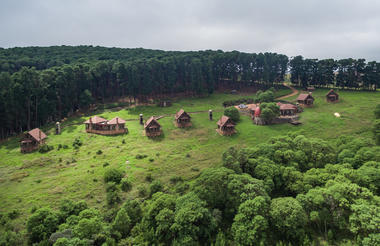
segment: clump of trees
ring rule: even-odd
[[[276,103],[272,102],[270,103],[261,103],[260,106],[261,113],[260,116],[264,121],[266,124],[270,124],[275,118],[279,116],[280,112],[279,106]]]
[[[238,123],[240,120],[240,114],[238,110],[234,107],[229,107],[224,110],[224,115],[229,117],[233,122]]]
[[[370,139],[342,136],[336,139],[327,141],[295,134],[288,135],[273,138],[266,143],[245,148],[229,148],[222,156],[222,167],[204,169],[197,178],[189,182],[181,180],[172,183],[167,187],[157,180],[152,180],[148,191],[143,198],[128,199],[121,203],[121,198],[111,207],[107,207],[106,211],[89,208],[85,202],[63,201],[57,210],[46,208],[35,209],[27,222],[27,235],[31,244],[78,245],[192,245],[231,244],[246,245],[317,244],[322,243],[337,244],[348,243],[360,245],[379,245],[378,224],[380,217],[379,204],[380,186],[380,149]],[[9,229],[0,235],[0,242],[17,242],[18,234],[15,230]],[[109,191],[119,190],[119,185],[110,181],[107,185],[107,201]],[[0,221],[4,224],[4,216],[0,216]],[[122,187],[126,179],[121,180]]]

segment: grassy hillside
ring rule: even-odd
[[[255,126],[248,116],[242,116],[237,128],[238,133],[231,137],[220,136],[216,131],[216,122],[223,112],[222,101],[243,97],[238,95],[216,94],[206,98],[184,99],[174,103],[172,107],[164,108],[153,106],[141,106],[129,109],[111,110],[97,113],[107,119],[118,116],[127,120],[128,134],[120,136],[103,136],[85,133],[83,123],[89,116],[72,118],[63,123],[62,135],[54,135],[54,127],[43,128],[49,137],[46,144],[54,146],[54,150],[44,154],[38,153],[20,154],[18,137],[0,144],[0,213],[7,212],[17,209],[23,214],[17,220],[20,229],[24,227],[25,219],[34,205],[41,206],[49,205],[55,207],[62,198],[85,199],[91,207],[106,208],[103,174],[105,169],[104,164],[125,170],[127,176],[132,177],[134,184],[132,192],[122,195],[133,197],[137,196],[137,186],[146,185],[145,176],[150,173],[155,179],[159,179],[169,187],[169,179],[174,176],[181,176],[186,179],[194,178],[204,168],[220,165],[221,155],[229,146],[252,146],[266,141],[273,136],[283,135],[290,131],[299,131],[308,136],[317,137],[324,139],[333,139],[342,134],[350,134],[358,136],[371,136],[371,123],[373,119],[373,109],[380,100],[380,94],[371,92],[340,92],[341,101],[335,104],[325,103],[324,96],[328,90],[316,90],[313,94],[316,99],[314,107],[305,109],[301,116],[302,126],[293,126],[288,124],[265,126]],[[143,135],[143,128],[138,121],[138,116],[142,112],[145,119],[152,115],[165,117],[159,120],[164,132],[162,137],[155,139],[149,139]],[[192,114],[193,127],[189,129],[177,129],[173,123],[173,116],[182,107],[188,112],[197,112]],[[76,151],[71,145],[75,138],[79,138],[84,144]],[[207,111],[210,108],[214,110],[214,121],[209,121]],[[137,154],[147,155],[146,159],[136,159]],[[67,149],[57,149],[59,144],[68,145]],[[337,119],[333,114],[338,111],[343,117]]]

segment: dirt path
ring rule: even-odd
[[[280,100],[290,97],[297,95],[299,92],[298,90],[284,83],[283,85],[287,87],[292,90],[292,93],[289,94],[281,97],[276,98],[276,100]]]

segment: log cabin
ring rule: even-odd
[[[297,112],[297,106],[296,106],[292,104],[286,103],[287,104],[281,103],[280,102],[276,104],[279,106],[280,110],[280,116],[294,116]]]
[[[126,127],[125,126],[126,121],[118,117],[116,117],[109,121],[105,119],[98,116],[93,116],[95,117],[92,117],[86,121],[84,123],[86,127],[86,132],[91,133],[93,133],[103,135],[112,135],[123,134],[127,132],[128,131]]]
[[[190,127],[192,125],[191,120],[191,118],[189,114],[187,113],[182,109],[175,114],[175,124],[176,126],[181,128]]]
[[[337,102],[339,101],[339,97],[338,93],[337,93],[332,89],[326,94],[326,98],[327,102]]]
[[[300,94],[297,99],[297,102],[302,105],[305,106],[311,106],[313,105],[314,99],[311,94],[312,93],[303,93],[305,94]]]
[[[217,123],[218,128],[217,131],[222,135],[226,135],[228,136],[232,135],[236,133],[235,126],[235,125],[230,118],[224,115],[223,115],[219,120]]]
[[[162,134],[161,126],[156,119],[153,116],[149,118],[144,125],[144,128],[146,136],[150,137],[154,137],[159,136]]]
[[[20,143],[21,154],[22,153],[26,153],[34,151],[38,149],[41,145],[45,144],[45,141],[47,137],[47,135],[38,128],[36,128],[26,133]]]

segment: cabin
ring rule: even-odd
[[[284,117],[288,116],[292,116],[296,115],[297,111],[297,106],[296,106],[292,104],[286,103],[288,104],[280,103],[280,102],[276,104],[279,106],[280,110],[280,116],[284,116]]]
[[[146,136],[150,137],[154,137],[159,136],[162,134],[161,126],[156,119],[153,116],[149,118],[144,125],[144,129],[146,134]]]
[[[223,115],[219,120],[217,123],[218,128],[217,131],[222,135],[226,135],[228,136],[232,135],[236,133],[235,126],[235,125],[230,118],[224,115]]]
[[[332,89],[326,94],[326,98],[327,102],[335,102],[339,101],[339,95]]]
[[[314,99],[311,94],[312,93],[303,93],[305,94],[300,94],[297,99],[297,102],[302,105],[305,106],[311,106],[313,105]]]
[[[109,121],[105,119],[98,116],[93,116],[95,117],[92,117],[86,121],[84,123],[86,127],[86,132],[91,133],[93,133],[103,135],[112,135],[123,134],[127,132],[128,131],[126,127],[125,126],[126,121],[118,117],[116,117]]]
[[[47,137],[47,135],[38,128],[36,128],[26,133],[20,143],[20,147],[21,153],[26,153],[34,151],[38,149],[41,145],[45,144],[45,141]]]
[[[180,109],[175,115],[175,124],[176,126],[181,128],[190,127],[192,125],[191,120],[191,119],[190,115],[186,113],[183,109]]]

